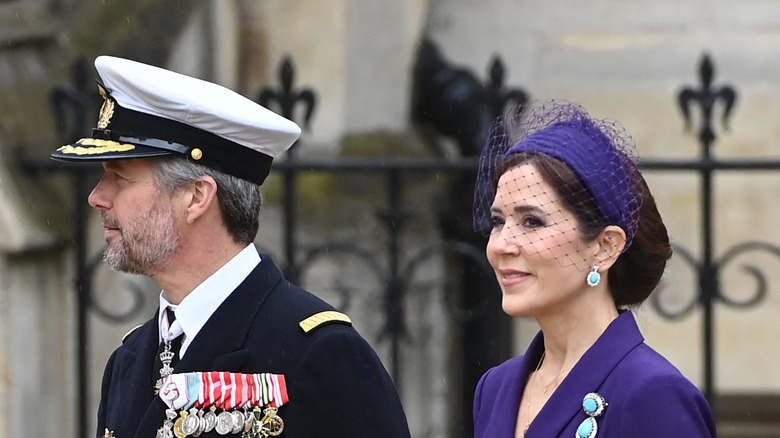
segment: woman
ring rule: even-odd
[[[631,137],[615,122],[593,119],[578,105],[553,101],[533,104],[497,122],[481,157],[475,203],[475,227],[490,233],[486,253],[503,291],[502,309],[512,316],[534,317],[542,329],[524,354],[489,370],[480,381],[474,396],[475,438],[566,437],[698,438],[716,436],[712,412],[701,392],[669,362],[645,344],[630,308],[640,305],[658,284],[671,252],[668,236],[648,187],[637,169]]]

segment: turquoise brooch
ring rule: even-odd
[[[596,418],[603,414],[608,405],[604,397],[597,393],[593,392],[587,394],[583,399],[583,411],[589,416],[578,426],[575,438],[595,438],[598,430],[598,426]]]

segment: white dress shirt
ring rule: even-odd
[[[173,307],[177,319],[183,330],[184,336],[179,355],[180,359],[184,356],[189,345],[215,311],[261,261],[255,245],[251,243],[244,249],[198,286],[177,305],[169,303],[164,295],[164,290],[159,294],[160,310],[158,318],[158,328],[163,322],[162,316],[167,307]],[[162,343],[162,335],[157,341]]]

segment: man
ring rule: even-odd
[[[101,213],[107,247],[104,259],[112,269],[150,276],[162,287],[159,312],[147,323],[127,335],[106,366],[98,415],[98,436],[128,438],[240,435],[247,437],[409,437],[409,430],[395,387],[374,351],[352,327],[348,318],[314,296],[285,280],[269,256],[259,255],[254,245],[261,202],[260,185],[268,175],[273,157],[287,149],[301,133],[298,125],[221,86],[125,59],[101,56],[95,62],[105,100],[93,135],[57,149],[51,157],[62,160],[102,160],[105,173],[89,197],[89,203]]]

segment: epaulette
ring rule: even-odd
[[[329,323],[344,323],[351,326],[351,320],[347,315],[340,312],[332,311],[325,311],[313,315],[298,323],[305,333],[308,333],[320,326]]]
[[[124,344],[128,337],[132,335],[135,331],[139,329],[143,325],[138,325],[128,331],[122,338],[121,340],[123,345]]]

